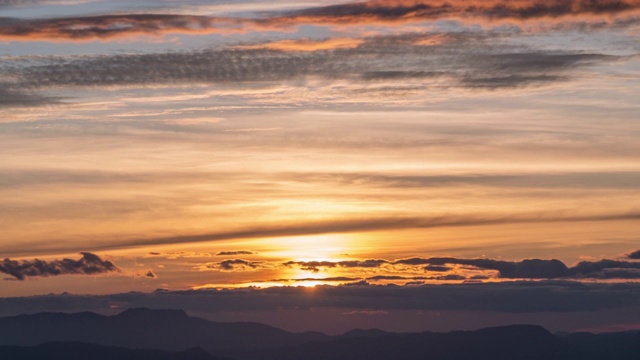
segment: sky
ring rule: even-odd
[[[337,333],[360,326],[398,331],[470,329],[499,324],[538,323],[552,330],[610,331],[640,328],[640,85],[640,0],[394,0],[212,1],[0,0],[0,316],[47,311],[112,313],[128,307],[184,308],[191,314],[224,321],[260,321],[294,331],[315,330]]]

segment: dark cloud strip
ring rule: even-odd
[[[40,95],[14,89],[6,84],[0,83],[0,108],[7,107],[25,107],[49,105],[60,103],[60,99],[42,96]]]
[[[572,267],[567,267],[562,261],[555,259],[528,259],[520,261],[506,261],[490,259],[465,259],[449,257],[435,257],[433,258],[412,258],[396,260],[375,259],[360,261],[345,261],[333,262],[329,261],[289,262],[283,263],[284,266],[297,266],[303,270],[317,272],[324,268],[377,268],[387,265],[394,265],[423,266],[424,271],[447,271],[447,265],[459,265],[470,266],[482,270],[498,271],[498,277],[504,279],[631,279],[640,278],[640,262],[619,261],[615,260],[583,261]],[[454,280],[466,279],[457,274],[449,274],[443,277],[431,278],[427,279]],[[456,276],[446,278],[450,275]]]
[[[0,39],[21,40],[73,40],[106,39],[143,34],[152,35],[161,35],[169,33],[222,33],[232,31],[258,30],[262,29],[277,30],[287,26],[298,26],[306,24],[340,24],[399,23],[448,19],[512,20],[521,21],[540,19],[569,17],[590,20],[595,16],[605,17],[616,15],[632,14],[640,8],[640,0],[581,0],[513,1],[490,0],[470,3],[462,0],[438,1],[389,1],[379,0],[375,1],[342,4],[316,8],[310,8],[283,14],[271,14],[263,18],[222,18],[188,15],[162,14],[120,14],[83,17],[27,20],[7,19],[0,21]]]
[[[157,291],[150,293],[129,293],[105,295],[72,295],[66,294],[29,297],[0,298],[0,316],[46,311],[102,311],[114,305],[124,308],[146,307],[163,309],[176,308],[202,313],[213,313],[229,311],[248,311],[325,308],[370,309],[375,310],[404,309],[484,311],[507,313],[525,313],[548,312],[562,313],[622,308],[638,308],[640,304],[640,283],[609,284],[605,283],[583,283],[568,281],[540,281],[520,281],[493,283],[474,283],[441,285],[383,286],[366,284],[345,286],[316,286],[311,297],[308,288],[300,287],[244,288],[240,289],[183,291]]]
[[[279,173],[275,176],[266,178],[270,181],[294,181],[302,183],[326,183],[347,186],[364,184],[371,186],[387,188],[423,188],[462,185],[481,186],[505,188],[563,188],[606,189],[610,188],[621,189],[640,189],[640,171],[620,172],[596,171],[594,172],[573,172],[544,174],[516,173],[440,175],[411,175],[372,173],[349,173],[297,172]],[[166,183],[182,181],[184,175],[194,179],[234,181],[239,178],[252,176],[250,173],[240,173],[154,172],[150,174],[141,172],[126,172],[67,170],[26,170],[13,168],[0,178],[0,186],[5,188],[16,187],[32,187],[55,184],[92,184],[101,185],[113,182],[134,183],[148,183],[150,178]],[[249,250],[240,250],[236,251],[223,251],[216,254],[220,256],[229,255],[248,255],[256,252]]]
[[[227,260],[223,261],[216,265],[210,265],[209,268],[217,266],[222,270],[229,271],[237,270],[238,267],[243,268],[248,268],[255,269],[259,267],[263,262],[254,262],[241,259],[234,259],[232,260]]]
[[[66,275],[94,275],[120,271],[112,262],[104,260],[92,253],[82,252],[82,258],[78,260],[68,259],[56,260],[49,262],[36,259],[19,261],[7,258],[0,262],[0,272],[7,274],[13,277],[17,280],[24,280],[29,277],[44,277]]]
[[[635,10],[640,7],[640,2],[636,0],[549,0],[545,1],[513,0],[509,1],[497,0],[486,0],[481,2],[460,0],[437,1],[415,0],[373,0],[373,1],[350,3],[301,10],[291,13],[287,19],[296,20],[300,22],[342,22],[351,23],[380,21],[384,22],[422,20],[434,20],[450,18],[481,18],[491,20],[505,19],[522,20],[588,15],[613,15]]]
[[[111,239],[107,241],[93,240],[90,251],[132,248],[156,245],[183,244],[240,239],[316,235],[332,233],[350,233],[368,231],[407,229],[423,229],[447,227],[456,227],[532,223],[582,222],[640,220],[640,213],[631,212],[615,214],[572,216],[563,216],[555,214],[524,214],[517,216],[482,217],[474,216],[444,216],[429,218],[405,218],[397,217],[347,220],[285,225],[270,227],[258,227],[242,230],[202,234],[152,238],[142,238],[118,241]],[[47,241],[39,243],[30,243],[28,254],[58,253],[72,250],[69,246],[51,245],[65,242],[61,241]],[[6,247],[1,251],[6,254],[16,255],[25,253],[24,248],[16,249]]]
[[[256,252],[245,250],[241,250],[237,251],[223,251],[216,253],[216,256],[228,256],[247,255],[252,255],[257,254]]]
[[[600,54],[556,51],[534,51],[524,52],[520,49],[495,48],[492,44],[493,38],[484,34],[465,33],[448,36],[444,43],[432,46],[419,46],[420,40],[433,35],[417,34],[369,38],[357,48],[300,53],[265,49],[231,49],[168,53],[136,54],[42,59],[39,63],[25,67],[6,65],[0,68],[0,72],[15,78],[14,90],[0,102],[0,106],[17,105],[55,101],[23,92],[62,86],[126,86],[204,84],[224,84],[240,86],[249,82],[268,84],[314,76],[330,80],[345,79],[363,83],[404,79],[421,81],[424,88],[432,80],[437,80],[438,87],[457,87],[469,89],[497,89],[541,85],[567,80],[580,68],[619,61],[627,58]],[[483,52],[468,53],[467,47],[485,43]]]

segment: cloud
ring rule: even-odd
[[[41,1],[33,0],[0,0],[0,8],[7,7],[11,7],[29,5],[38,3]]]
[[[498,278],[507,279],[612,279],[618,278],[623,279],[637,278],[640,273],[640,263],[623,261],[603,260],[593,262],[583,261],[572,267],[568,267],[562,261],[555,259],[527,259],[519,261],[508,261],[489,259],[466,259],[450,257],[439,257],[423,258],[415,257],[396,260],[379,259],[344,261],[313,261],[303,262],[290,261],[282,264],[286,266],[296,266],[303,270],[318,272],[324,268],[379,268],[385,266],[401,265],[406,266],[420,266],[425,265],[422,270],[429,271],[446,271],[453,270],[446,265],[459,265],[468,266],[481,270],[497,271]],[[379,275],[366,280],[463,280],[467,277],[460,274],[448,274],[439,276],[425,277],[411,277]],[[486,274],[471,279],[487,279]]]
[[[544,1],[522,0],[513,0],[509,1],[497,0],[475,1],[455,0],[374,0],[371,1],[351,3],[299,10],[279,19],[282,22],[295,23],[340,24],[400,23],[447,19],[480,20],[512,20],[519,21],[562,18],[570,17],[576,19],[591,19],[606,16],[632,14],[640,7],[640,2],[636,0],[548,0]]]
[[[148,271],[145,275],[146,277],[153,278],[157,278],[157,276],[152,270],[148,270]]]
[[[458,283],[442,285],[431,285],[392,286],[380,285],[354,286],[316,286],[313,291],[313,296],[309,296],[309,289],[302,287],[247,288],[219,290],[159,291],[148,293],[137,292],[120,294],[83,296],[66,294],[13,298],[0,298],[0,315],[47,311],[82,311],[87,310],[100,311],[117,304],[120,308],[148,307],[153,308],[178,308],[197,313],[209,313],[263,311],[332,308],[384,310],[434,310],[489,311],[505,313],[533,313],[546,312],[561,313],[610,309],[621,309],[638,308],[640,303],[640,283],[609,284],[605,283],[580,283],[568,281],[545,281],[523,281],[492,283]]]
[[[447,274],[449,275],[445,275],[436,277],[437,280],[444,280],[448,281],[457,280],[465,280],[466,278],[465,276],[457,274]]]
[[[424,270],[428,270],[428,266],[461,265],[473,266],[482,269],[498,271],[499,277],[513,279],[523,278],[532,279],[547,279],[567,277],[571,274],[569,270],[565,264],[558,260],[529,259],[517,262],[504,261],[487,259],[469,259],[447,258],[430,258],[426,259],[416,258],[398,260],[393,263],[398,264],[405,264],[416,265],[423,264],[428,265]]]
[[[637,260],[640,259],[640,250],[637,250],[627,255],[628,258],[631,259]]]
[[[227,256],[246,255],[252,255],[257,254],[256,252],[245,250],[241,250],[237,251],[222,251],[217,253],[216,256]]]
[[[15,89],[13,87],[3,83],[0,83],[0,108],[7,107],[23,107],[40,106],[60,103],[59,99],[40,95]]]
[[[225,271],[240,271],[248,269],[255,269],[261,266],[263,262],[254,262],[241,259],[236,259],[232,260],[226,260],[216,264],[206,266],[211,269],[216,268]]]
[[[318,40],[304,39],[282,40],[259,44],[241,46],[237,46],[236,48],[243,49],[264,49],[286,51],[318,51],[323,50],[346,49],[355,48],[365,42],[365,39],[345,38],[329,38],[331,39]]]
[[[210,33],[225,33],[238,30],[249,23],[239,19],[210,17],[190,15],[160,14],[115,14],[95,16],[43,19],[0,19],[0,40],[31,40],[38,41],[47,40],[51,41],[70,40],[102,40],[127,37],[138,35],[154,35],[158,36],[170,33],[191,33],[195,34]]]
[[[307,278],[285,279],[275,279],[271,281],[276,282],[307,282],[311,281],[326,282],[345,282],[356,281],[360,280],[360,278],[340,276],[336,277],[314,278]]]
[[[390,263],[386,260],[378,259],[368,259],[366,260],[354,260],[334,262],[330,261],[291,261],[283,263],[283,265],[288,266],[299,266],[302,270],[306,270],[315,272],[319,272],[321,268],[333,268],[337,267],[348,268],[377,268],[384,264]]]
[[[446,272],[452,270],[452,268],[450,267],[438,265],[429,265],[424,267],[424,270],[428,271],[439,272]]]
[[[596,188],[636,189],[640,187],[640,172],[569,172],[558,174],[493,174],[487,175],[479,174],[427,176],[419,175],[406,175],[354,173],[322,174],[316,179],[317,174],[296,174],[302,178],[311,181],[330,181],[340,184],[365,183],[365,184],[379,187],[424,188],[455,185],[464,185],[509,188],[581,188],[589,189]]]
[[[286,224],[275,226],[249,228],[235,231],[215,232],[201,234],[166,237],[138,238],[115,241],[112,239],[108,241],[95,240],[91,244],[91,251],[140,247],[155,245],[180,244],[252,238],[262,238],[326,234],[331,233],[347,233],[382,230],[405,229],[477,226],[505,224],[571,222],[611,221],[640,219],[640,213],[629,213],[565,216],[554,213],[528,214],[496,216],[439,216],[428,218],[402,217],[383,217]],[[40,253],[68,251],[67,247],[51,241],[38,243],[32,242],[29,250],[35,253]],[[3,250],[5,254],[11,253],[11,249],[7,248]],[[25,249],[19,249],[22,254]]]
[[[285,82],[299,81],[311,78],[331,81],[346,80],[370,94],[373,90],[372,85],[382,84],[401,85],[405,87],[381,87],[380,91],[390,94],[406,92],[408,85],[411,91],[423,92],[432,87],[443,88],[460,88],[478,91],[546,85],[570,80],[579,69],[623,60],[628,58],[601,54],[545,50],[525,51],[521,48],[495,45],[496,38],[503,35],[463,33],[459,34],[408,34],[363,38],[358,46],[351,48],[311,51],[288,51],[265,49],[215,49],[181,52],[45,58],[30,66],[9,66],[0,69],[0,73],[16,79],[15,88],[32,91],[56,87],[133,86],[172,86],[184,84],[221,84],[243,88],[249,83],[257,83],[266,86],[280,86]],[[28,97],[24,94],[9,101],[27,105],[48,99]],[[440,37],[437,44],[420,45],[422,40]],[[469,51],[480,44],[484,45],[481,51]]]
[[[43,277],[76,274],[93,275],[120,271],[111,261],[103,260],[96,255],[86,252],[82,252],[82,258],[78,260],[65,259],[48,262],[36,259],[31,261],[27,260],[19,261],[6,258],[0,264],[0,272],[13,276],[17,280],[24,280],[29,277]]]
[[[599,261],[592,262],[588,261],[584,261],[579,263],[570,269],[573,274],[577,276],[592,277],[599,277],[604,276],[604,272],[612,270],[640,270],[640,262],[634,262],[611,260],[604,259]]]

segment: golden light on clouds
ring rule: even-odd
[[[287,51],[315,51],[354,48],[364,43],[364,39],[342,38],[330,38],[332,39],[320,40],[311,40],[307,39],[295,40],[283,40],[262,44],[238,46],[241,49],[265,49]]]

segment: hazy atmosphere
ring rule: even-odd
[[[0,316],[46,311],[116,313],[131,307],[171,308],[216,321],[257,321],[292,331],[318,330],[334,335],[356,328],[378,328],[390,331],[445,331],[520,323],[541,325],[552,331],[611,331],[640,329],[640,0],[378,0],[359,2],[328,0],[214,1],[0,0]]]

